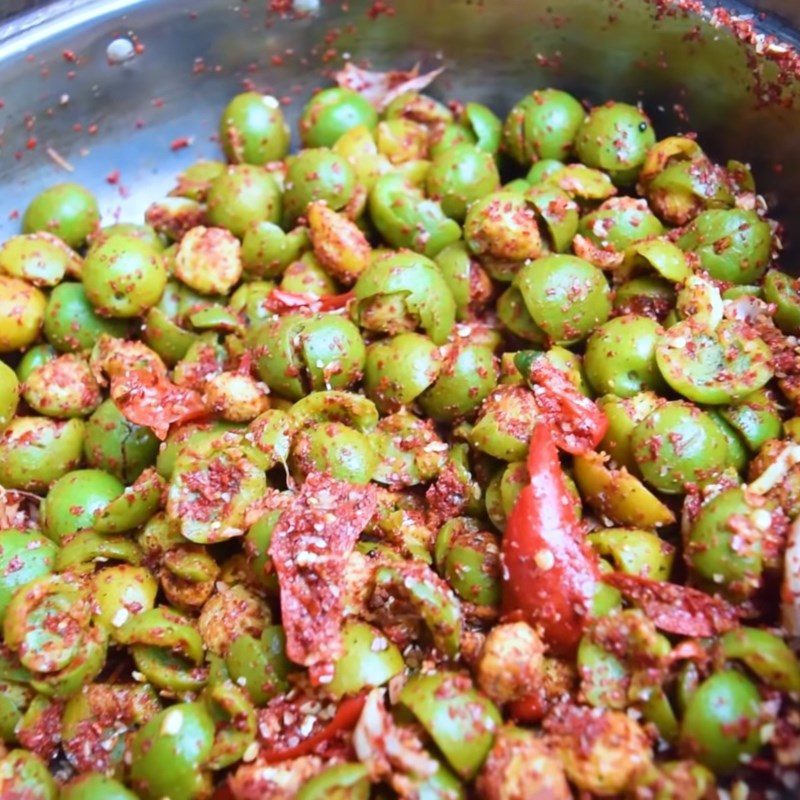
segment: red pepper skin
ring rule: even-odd
[[[263,750],[259,753],[259,760],[269,764],[277,763],[297,758],[315,752],[317,747],[330,739],[339,732],[349,730],[355,727],[365,704],[366,696],[364,694],[344,699],[339,706],[334,716],[328,724],[317,733],[309,737],[299,744],[291,748]]]
[[[312,312],[337,310],[345,308],[354,295],[352,291],[337,295],[318,296],[310,293],[297,293],[285,291],[277,288],[272,290],[266,299],[265,304],[268,310],[278,314],[284,314],[294,311],[307,310]]]
[[[131,422],[151,428],[158,438],[165,439],[171,425],[177,425],[200,418],[208,413],[200,394],[192,389],[178,386],[170,381],[166,376],[139,368],[133,368],[119,374],[112,375],[110,379],[111,396],[120,412]]]
[[[616,588],[629,600],[639,607],[658,628],[672,634],[695,637],[707,637],[726,632],[737,626],[738,618],[735,609],[727,602],[694,588],[651,579],[641,576],[615,572],[603,576],[603,581]]]
[[[549,425],[540,421],[535,427],[531,439],[527,465],[531,482],[522,489],[508,519],[502,544],[503,574],[503,611],[508,614],[519,611],[528,623],[541,630],[546,644],[556,655],[571,655],[575,652],[588,618],[588,613],[600,578],[597,560],[585,541],[573,507],[573,500],[566,488],[558,456]]]
[[[511,718],[516,722],[527,724],[532,724],[541,721],[545,716],[548,710],[548,704],[542,692],[536,692],[513,701],[508,704],[506,710]]]
[[[229,781],[226,779],[216,787],[212,796],[211,795],[211,800],[236,800],[231,789]]]
[[[581,455],[595,449],[602,439],[608,428],[608,419],[593,401],[580,393],[564,372],[555,366],[546,358],[540,357],[531,364],[530,377],[539,410],[550,426],[553,439],[558,448],[571,454]]]

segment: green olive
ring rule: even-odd
[[[126,484],[132,484],[145,468],[154,464],[159,446],[158,440],[149,428],[131,422],[124,417],[110,398],[102,403],[86,422],[85,437],[83,445],[87,463],[93,468],[110,473]]]
[[[53,482],[79,465],[81,461],[85,424],[77,418],[64,421],[40,417],[16,416],[0,435],[0,482],[4,487],[42,492]]]
[[[475,412],[497,384],[497,368],[492,349],[478,344],[460,343],[446,348],[438,375],[432,384],[418,396],[418,402],[425,414],[438,422],[451,422],[455,419],[470,415]]]
[[[724,171],[704,157],[671,161],[648,183],[646,192],[649,204],[664,221],[676,225],[684,225],[691,221],[697,214],[707,209],[728,208],[734,203],[730,182]]]
[[[87,298],[102,316],[127,318],[139,316],[157,303],[166,287],[167,275],[159,254],[148,245],[135,237],[116,234],[91,251],[84,264],[82,275],[82,284]]]
[[[738,209],[717,209],[703,212],[695,219],[678,240],[679,246],[685,250],[693,252],[699,257],[701,266],[712,278],[736,284],[748,284],[757,282],[764,274],[769,263],[771,253],[772,237],[770,226],[753,211]]]
[[[441,671],[429,674],[419,674],[410,679],[400,692],[399,701],[412,712],[431,736],[454,770],[463,778],[469,780],[478,772],[491,747],[495,731],[501,720],[501,716],[493,704],[473,688],[469,678],[457,673]]]
[[[284,272],[288,266],[298,259],[310,245],[308,230],[303,227],[298,227],[286,234],[276,223],[266,221],[251,223],[243,237],[241,251],[241,258],[244,271],[247,275],[262,278],[276,278]]]
[[[456,301],[458,321],[468,320],[473,310],[482,306],[489,300],[492,289],[489,277],[472,256],[464,241],[458,241],[446,247],[437,254],[435,260]]]
[[[757,537],[742,537],[737,532],[737,521],[758,531],[768,529],[772,522],[772,517],[768,509],[753,507],[743,489],[737,487],[726,490],[703,505],[686,536],[684,549],[686,560],[693,574],[711,588],[720,589],[733,598],[742,599],[750,596],[760,587],[765,554],[761,539]]]
[[[28,750],[16,749],[10,751],[0,759],[0,796],[12,800],[57,800],[59,793],[58,787],[45,762],[38,755]]]
[[[555,186],[541,185],[526,189],[524,195],[528,203],[535,210],[541,221],[540,226],[547,236],[552,249],[559,253],[567,251],[572,244],[573,239],[578,230],[579,218],[579,211],[577,203],[565,192]]]
[[[0,360],[0,432],[13,418],[17,409],[21,390],[19,381],[13,369]]]
[[[369,687],[381,686],[403,670],[405,665],[400,651],[395,644],[387,640],[379,630],[363,622],[349,621],[344,624],[342,632],[344,652],[336,661],[332,680],[326,685],[326,689],[335,697],[339,697],[360,692]]]
[[[545,345],[547,337],[544,332],[534,321],[527,309],[522,294],[518,288],[512,284],[498,298],[496,308],[499,320],[506,329],[516,336],[536,345]]]
[[[22,396],[31,408],[43,415],[59,418],[82,417],[87,416],[99,406],[102,398],[100,388],[86,359],[75,354],[63,354],[35,369],[26,377],[23,387]]]
[[[266,490],[266,480],[260,455],[237,431],[219,433],[211,432],[197,435],[183,445],[176,456],[167,494],[167,514],[170,519],[179,523],[182,536],[196,543],[208,544],[243,535],[247,508]],[[209,503],[214,509],[214,513],[209,513]]]
[[[636,107],[623,103],[610,102],[604,105],[593,108],[578,130],[575,145],[578,158],[587,166],[607,171],[614,182],[620,185],[628,185],[634,182],[650,148],[655,144],[655,133],[647,116]]]
[[[582,340],[608,319],[611,310],[610,289],[602,272],[588,262],[571,255],[550,255],[535,260],[523,266],[514,281],[514,286],[519,290],[526,308],[535,324],[557,344],[566,344]]]
[[[764,299],[768,302],[776,305],[776,309],[773,319],[783,332],[790,335],[797,335],[800,331],[800,285],[795,277],[771,268],[764,276],[763,285]]]
[[[528,171],[525,177],[525,181],[531,186],[535,186],[546,181],[552,175],[564,167],[564,163],[560,160],[549,158],[544,158],[534,163]]]
[[[367,99],[357,92],[347,88],[333,87],[321,91],[314,95],[304,108],[299,124],[302,143],[306,147],[330,147],[347,131],[358,126],[364,126],[369,130],[374,130],[378,122],[378,113]]]
[[[693,401],[708,404],[724,404],[741,399],[765,386],[773,375],[771,350],[761,338],[749,334],[749,328],[743,323],[733,320],[723,320],[713,329],[691,318],[672,326],[661,337],[655,353],[659,370],[672,389]]]
[[[92,527],[97,513],[111,501],[123,493],[124,487],[117,478],[100,470],[92,469],[71,471],[53,483],[42,505],[43,529],[46,535],[55,542],[59,543],[72,533]]]
[[[425,256],[405,251],[400,252],[375,260],[359,277],[354,288],[356,302],[350,312],[361,328],[392,335],[421,327],[437,346],[445,343],[455,324],[455,300],[436,264]]]
[[[612,560],[617,569],[628,574],[638,575],[655,580],[668,580],[670,575],[674,559],[675,548],[652,531],[636,530],[617,528],[606,528],[589,534],[588,538],[593,547],[599,554]]]
[[[404,118],[394,118],[379,122],[375,131],[375,136],[378,152],[394,165],[399,165],[425,158],[428,154],[428,131],[424,125]]]
[[[435,543],[435,559],[439,570],[462,599],[479,606],[496,606],[500,599],[500,571],[499,544],[495,535],[481,529],[480,524],[467,517],[457,517],[447,521],[440,529]]]
[[[390,173],[379,178],[370,192],[369,209],[371,221],[386,241],[396,248],[408,248],[431,258],[435,257],[443,248],[459,239],[461,232],[458,224],[447,216],[443,207],[436,199],[426,199],[421,190],[412,185],[404,176],[398,173]],[[458,210],[455,205],[450,204],[452,212]],[[448,201],[454,199],[447,194]]]
[[[427,421],[423,421],[407,410],[402,409],[385,417],[379,422],[372,441],[379,458],[379,462],[373,477],[375,481],[393,487],[412,486],[431,480],[440,472],[444,465],[446,447]]]
[[[146,800],[160,800],[167,795],[173,800],[191,800],[206,795],[209,781],[201,769],[211,753],[214,737],[214,723],[204,705],[198,702],[176,704],[158,713],[137,732],[132,743],[133,758],[130,771],[132,787]]]
[[[227,667],[233,679],[246,690],[256,705],[264,705],[272,698],[288,689],[287,677],[292,667],[285,653],[285,636],[282,627],[276,625],[266,626],[259,639],[248,634],[238,635],[231,643],[225,658]]]
[[[461,122],[444,123],[434,128],[428,137],[428,154],[431,159],[436,159],[451,149],[463,145],[477,146],[477,137],[470,128]]]
[[[575,456],[573,473],[581,492],[581,496],[587,503],[616,524],[642,528],[651,528],[672,523],[676,520],[670,509],[643,485],[640,479],[623,468],[617,469],[605,464],[602,455],[590,452],[582,456]]]
[[[367,768],[361,763],[343,763],[325,769],[320,773],[303,784],[296,796],[297,800],[367,800],[370,796],[370,783]]]
[[[53,234],[75,249],[82,247],[91,233],[97,228],[100,218],[97,201],[87,189],[74,183],[63,183],[49,187],[34,197],[25,211],[22,224],[25,233],[44,231]]]
[[[96,773],[84,773],[63,787],[60,796],[60,800],[137,800],[136,795],[115,779]]]
[[[56,358],[58,354],[56,350],[48,344],[38,344],[28,349],[19,361],[16,368],[16,376],[19,382],[24,382],[36,370]]]
[[[309,294],[319,296],[334,295],[339,292],[338,284],[313,253],[305,253],[285,269],[281,277],[280,288],[286,292]]]
[[[355,192],[356,186],[356,174],[353,168],[345,158],[326,148],[305,149],[289,160],[285,181],[284,210],[286,221],[292,225],[300,216],[305,215],[308,205],[316,200],[324,200],[332,210],[337,211],[345,208]]]
[[[644,200],[624,197],[607,199],[600,207],[581,218],[578,232],[599,246],[621,252],[638,241],[661,235],[664,229],[657,217],[652,213]]]
[[[666,402],[651,413],[635,427],[631,435],[632,450],[635,461],[645,480],[657,490],[670,494],[685,492],[687,485],[706,480],[724,468],[728,450],[724,435],[708,416],[696,407],[684,402],[672,401]]]
[[[433,98],[413,90],[407,90],[396,96],[387,104],[383,115],[388,119],[401,118],[410,119],[426,125],[434,125],[450,123],[453,121],[453,113],[445,104]]]
[[[635,314],[649,316],[666,324],[665,319],[669,313],[674,307],[676,294],[672,283],[659,277],[649,275],[631,279],[625,282],[616,289],[613,305],[614,310],[621,314]]]
[[[106,627],[114,639],[115,632],[127,619],[132,614],[136,614],[154,608],[158,585],[155,578],[146,567],[125,564],[102,568],[94,575],[92,580],[95,609],[95,619]]]
[[[249,164],[236,164],[227,168],[225,172],[219,175],[211,181],[207,195],[207,224],[226,229],[239,239],[243,238],[250,225],[263,221],[278,223],[281,218],[282,208],[280,188],[275,178],[263,168]]]
[[[678,246],[667,240],[650,238],[652,239],[638,240],[627,246],[622,267],[619,274],[622,279],[644,272],[654,272],[659,276],[673,283],[683,283],[692,276],[692,272],[688,264],[687,257]]]
[[[720,409],[721,416],[737,431],[752,452],[757,452],[769,439],[778,439],[781,435],[783,427],[776,400],[768,390],[760,390],[747,395],[731,405]]]
[[[129,332],[130,326],[128,320],[108,318],[100,316],[88,298],[82,284],[70,282],[64,282],[52,290],[48,299],[44,319],[43,332],[48,342],[61,352],[75,352],[91,349],[102,334],[122,339]]]
[[[377,455],[368,437],[359,431],[337,422],[328,422],[307,427],[296,434],[290,457],[290,466],[295,474],[303,476],[313,471],[325,472],[340,480],[345,480],[357,484],[366,484],[371,480],[377,466]]]
[[[442,359],[438,348],[428,337],[415,333],[402,333],[395,336],[377,341],[367,347],[364,371],[364,391],[382,413],[398,409],[411,403],[435,381],[441,369]]]
[[[572,152],[574,142],[585,116],[582,106],[572,95],[557,89],[536,90],[515,104],[507,116],[503,131],[503,143],[506,149],[515,160],[524,165],[544,159],[566,159]]]
[[[8,605],[17,588],[36,578],[44,576],[53,570],[56,548],[51,541],[36,533],[12,529],[0,530],[0,625],[2,624]]]
[[[223,111],[219,125],[219,138],[225,153],[230,162],[260,165],[284,158],[288,152],[290,143],[290,131],[284,119],[279,102],[275,97],[254,92],[244,92],[233,97]]]
[[[326,388],[347,389],[359,379],[365,366],[366,350],[359,329],[347,319],[334,315],[322,315],[312,318],[290,314],[269,320],[255,335],[256,366],[260,377],[272,389],[290,399],[301,399],[309,390],[320,391]]]
[[[795,692],[800,691],[800,664],[797,657],[783,639],[771,632],[753,627],[740,627],[725,634],[720,641],[721,648],[726,658],[741,660],[767,685],[780,691]]]
[[[132,223],[116,223],[99,228],[91,235],[89,247],[87,251],[103,243],[109,238],[118,234],[130,236],[139,239],[157,252],[161,253],[165,251],[166,247],[165,241],[151,225]],[[73,270],[68,269],[68,273],[80,277],[80,268]]]
[[[311,389],[315,391],[326,389],[347,389],[360,378],[364,368],[366,351],[361,335],[357,327],[347,319],[336,315],[324,315],[304,323],[300,336],[300,346]]]
[[[728,449],[727,466],[732,467],[737,473],[742,474],[745,472],[748,462],[748,451],[741,436],[737,431],[722,415],[718,409],[714,408],[707,408],[706,412],[715,424],[722,432],[726,439]]]
[[[21,235],[10,238],[0,248],[0,272],[23,279],[37,286],[51,287],[58,285],[67,273],[79,273],[82,268],[82,259],[61,240],[49,233],[40,232],[32,234]]]
[[[612,394],[622,397],[631,397],[645,390],[663,390],[665,385],[656,363],[656,346],[663,331],[656,321],[644,316],[624,315],[613,319],[598,327],[588,339],[584,361],[587,379],[597,394]]]
[[[680,736],[681,749],[720,776],[728,775],[740,766],[743,758],[755,755],[761,747],[759,714],[761,699],[755,685],[735,670],[724,670],[715,673],[698,687],[689,702],[683,717]]]
[[[426,189],[429,197],[439,201],[445,214],[459,222],[463,221],[471,203],[499,188],[499,174],[493,157],[477,147],[464,144],[449,149],[435,157],[426,178]]]
[[[672,800],[679,796],[685,800],[704,800],[715,793],[715,778],[713,773],[705,767],[693,760],[664,762],[657,767],[653,765],[637,780],[637,791],[645,791],[655,800]]]
[[[45,317],[46,297],[41,291],[25,280],[5,275],[0,275],[0,353],[7,353],[25,348],[33,343],[38,337]]]
[[[469,435],[469,440],[472,445],[488,455],[508,461],[520,461],[524,459],[528,449],[528,443],[538,411],[533,393],[525,387],[501,385],[488,395],[481,408],[478,418]]]
[[[523,195],[513,191],[501,190],[486,195],[470,206],[464,224],[464,238],[470,250],[478,256],[504,262],[521,262],[539,256],[543,250],[543,244],[534,209],[528,204]]]

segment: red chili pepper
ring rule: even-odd
[[[268,763],[276,763],[300,757],[312,753],[321,744],[331,739],[335,734],[352,729],[356,724],[360,716],[365,703],[366,695],[362,694],[342,701],[330,722],[321,730],[294,747],[282,749],[271,749],[259,752],[259,759]]]
[[[542,692],[537,692],[525,696],[508,704],[507,709],[508,714],[514,721],[529,724],[535,723],[541,721],[548,711],[548,705]]]
[[[734,608],[725,601],[693,588],[651,579],[645,577],[616,572],[604,575],[602,580],[617,589],[627,598],[640,607],[658,628],[672,634],[696,637],[707,637],[730,630],[738,625],[738,619]]]
[[[550,427],[547,423],[538,422],[531,437],[528,459],[529,484],[523,488],[509,516],[502,544],[503,569],[503,608],[506,613],[520,612],[525,620],[543,631],[544,639],[554,653],[568,655],[575,651],[587,621],[588,611],[598,585],[599,575],[597,560],[586,543],[573,507],[573,499],[567,489]]]
[[[211,800],[236,800],[229,782],[226,778],[222,783],[218,784],[211,797]]]
[[[608,421],[604,414],[593,401],[582,394],[569,379],[564,372],[554,365],[547,358],[539,357],[531,364],[530,375],[537,403],[543,416],[550,425],[555,444],[561,449],[572,454],[583,454],[595,449],[607,431]]]
[[[318,296],[310,293],[298,293],[290,292],[279,289],[273,289],[265,300],[265,305],[268,310],[280,314],[303,309],[311,311],[331,311],[345,308],[354,295],[352,291],[337,295]]]
[[[141,369],[130,369],[122,373],[111,376],[111,395],[120,412],[131,422],[151,428],[160,439],[166,438],[170,425],[183,423],[201,417],[207,413],[200,394],[192,389],[177,386],[162,374]]]

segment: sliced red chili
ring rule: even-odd
[[[110,388],[111,396],[121,413],[131,422],[151,428],[160,439],[166,438],[170,425],[183,423],[204,416],[207,412],[200,393],[192,389],[178,386],[170,381],[166,376],[142,369],[131,369],[110,376]]]
[[[280,517],[274,529],[269,550],[279,580],[281,613],[287,641],[286,646],[287,654],[292,661],[312,668],[312,679],[323,669],[328,669],[342,653],[341,626],[344,613],[344,596],[343,587],[346,564],[359,536],[371,518],[378,502],[374,486],[358,486],[317,473],[311,473]]]
[[[330,740],[337,734],[354,728],[360,716],[365,703],[366,695],[360,695],[342,700],[332,720],[321,730],[310,736],[298,745],[287,748],[275,748],[262,750],[259,755],[259,759],[268,763],[277,763],[313,753],[321,745]]]
[[[506,613],[520,612],[526,621],[542,630],[545,642],[557,654],[570,654],[574,652],[582,635],[599,579],[597,559],[587,545],[573,507],[573,499],[566,487],[562,470],[549,424],[538,422],[531,438],[528,460],[529,482],[522,490],[508,519],[502,545],[503,571],[503,606]]]
[[[542,692],[536,692],[525,696],[508,704],[507,711],[510,717],[515,721],[529,724],[541,721],[548,711],[548,704]]]
[[[553,438],[559,448],[571,454],[583,454],[595,449],[607,431],[608,421],[604,414],[593,401],[582,394],[569,379],[565,373],[546,358],[540,357],[533,361],[530,368],[530,378],[540,412],[550,425]]]
[[[615,572],[603,576],[603,581],[616,588],[647,615],[658,628],[672,634],[696,637],[710,636],[724,632],[737,626],[738,620],[735,609],[725,601],[693,588],[638,576]]]
[[[310,293],[297,293],[285,291],[277,288],[271,291],[264,302],[267,309],[277,314],[283,314],[301,310],[305,310],[313,312],[322,311],[331,311],[345,308],[354,295],[352,291],[337,295],[318,296]]]

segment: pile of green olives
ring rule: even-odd
[[[22,231],[0,247],[0,797],[46,800],[461,799],[608,797],[697,800],[769,786],[797,787],[800,667],[793,645],[800,633],[800,371],[795,351],[800,328],[800,282],[782,265],[776,230],[747,166],[713,161],[694,137],[659,137],[641,105],[614,101],[589,107],[559,88],[532,90],[501,117],[483,104],[442,101],[411,86],[378,99],[345,80],[307,100],[294,143],[278,99],[250,91],[232,97],[219,120],[220,160],[191,164],[140,221],[104,224],[94,195],[78,183],[60,183],[37,194],[22,216]],[[577,647],[567,652],[508,605],[507,535],[555,500],[596,573]],[[569,406],[587,402],[602,422],[596,449],[565,449],[542,484],[529,442],[537,425],[576,425]],[[539,550],[528,591],[567,568],[548,550]],[[559,415],[540,375],[558,375]]]

